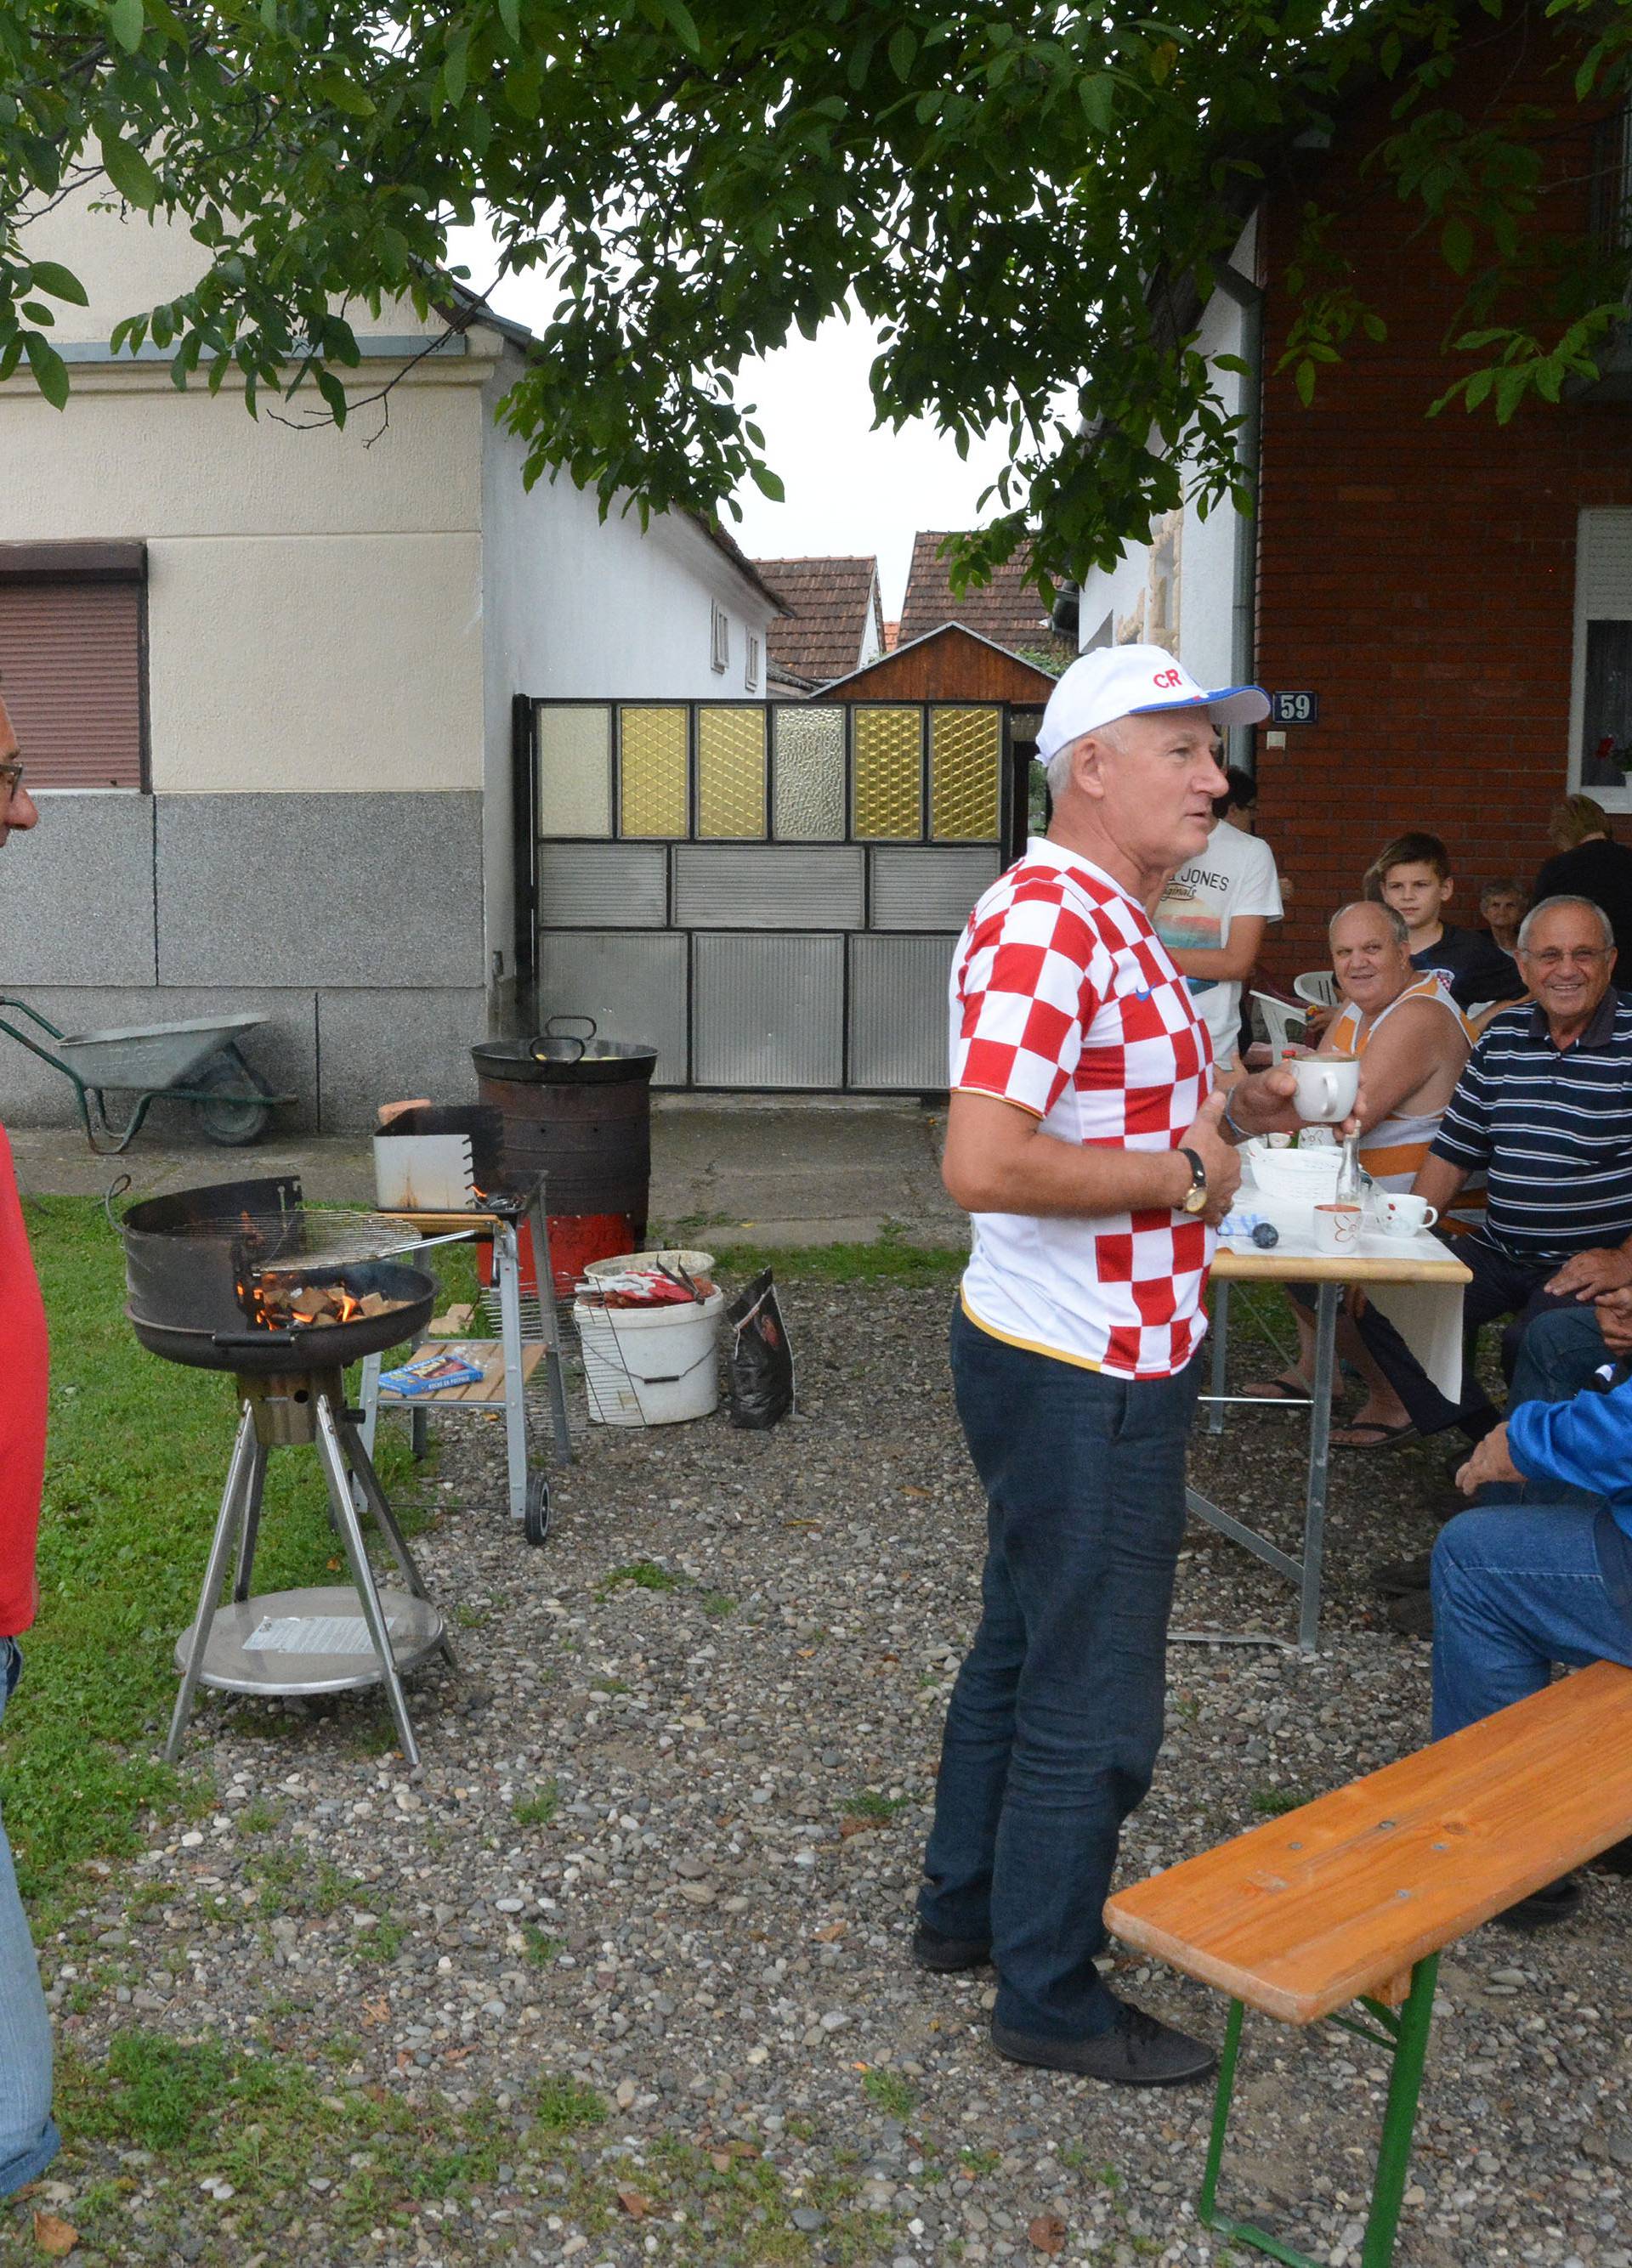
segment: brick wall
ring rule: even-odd
[[[1577,512],[1585,507],[1632,506],[1632,404],[1540,409],[1498,428],[1490,411],[1423,414],[1454,372],[1439,350],[1458,291],[1389,188],[1358,179],[1354,159],[1386,129],[1382,105],[1359,112],[1306,188],[1345,214],[1333,239],[1355,265],[1356,286],[1389,322],[1385,342],[1355,342],[1345,368],[1323,379],[1311,409],[1299,404],[1290,374],[1274,373],[1290,317],[1276,274],[1294,243],[1298,183],[1272,194],[1265,233],[1266,342],[1258,607],[1258,677],[1269,688],[1318,691],[1319,725],[1288,728],[1284,749],[1259,744],[1259,827],[1296,887],[1286,921],[1271,932],[1266,971],[1282,978],[1323,961],[1326,921],[1391,835],[1423,827],[1444,836],[1458,880],[1457,918],[1476,923],[1480,883],[1505,871],[1530,880],[1545,855],[1548,809],[1567,789]],[[1455,99],[1471,110],[1479,81],[1510,102],[1569,98],[1506,39],[1484,46]],[[1548,159],[1562,180],[1588,173],[1587,136],[1554,144]]]

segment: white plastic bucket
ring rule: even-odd
[[[572,1312],[583,1357],[588,1413],[592,1422],[628,1426],[648,1426],[687,1421],[711,1415],[718,1407],[718,1330],[724,1294],[716,1292],[705,1301],[648,1308],[608,1309],[579,1298]],[[598,1263],[614,1273],[618,1263]]]
[[[699,1249],[675,1248],[624,1255],[588,1263],[583,1271],[585,1278],[592,1282],[631,1270],[652,1269],[662,1265],[676,1271],[683,1270],[695,1278],[713,1272],[715,1263],[713,1255]]]

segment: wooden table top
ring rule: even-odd
[[[1602,1661],[1461,1732],[1110,1897],[1104,1911],[1107,1926],[1125,1942],[1286,2021],[1305,2024],[1363,1993],[1384,1999],[1402,1971],[1632,1832],[1632,1670]]]
[[[1362,1249],[1350,1256],[1326,1255],[1303,1245],[1289,1251],[1283,1244],[1264,1250],[1255,1247],[1243,1251],[1220,1242],[1212,1264],[1211,1275],[1224,1280],[1464,1285],[1473,1280],[1471,1271],[1443,1247],[1436,1247],[1431,1237],[1390,1240],[1379,1236],[1364,1238]],[[1401,1246],[1398,1256],[1376,1249],[1386,1241]],[[1436,1258],[1420,1248],[1428,1246],[1438,1254]]]

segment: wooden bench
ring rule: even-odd
[[[1393,2057],[1361,2268],[1389,2268],[1404,2193],[1441,1949],[1507,1908],[1604,1851],[1632,1830],[1632,1670],[1601,1662],[1441,1742],[1110,1897],[1104,1915],[1118,1939],[1231,1996],[1198,2215],[1205,2225],[1296,2268],[1316,2268],[1307,2257],[1259,2228],[1218,2213],[1215,2203],[1245,2005],[1296,2026],[1326,2016]],[[1369,2018],[1333,2013],[1359,1999]]]

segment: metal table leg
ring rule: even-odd
[[[1211,1320],[1212,1351],[1211,1370],[1211,1401],[1207,1415],[1207,1430],[1215,1436],[1223,1431],[1227,1359],[1230,1307],[1230,1285],[1228,1280],[1215,1280],[1212,1286],[1213,1304]]]
[[[1334,1377],[1336,1322],[1341,1287],[1333,1281],[1320,1284],[1316,1304],[1314,1366],[1303,1547],[1298,1642],[1301,1650],[1312,1653],[1318,1646],[1324,1543],[1324,1522],[1328,1486],[1332,1395]]]
[[[521,1523],[526,1517],[528,1476],[526,1383],[523,1373],[518,1232],[513,1222],[506,1220],[496,1225],[494,1238],[505,1377],[506,1429],[509,1506],[512,1518]],[[540,1277],[541,1307],[543,1300],[544,1258],[535,1251],[535,1268]]]
[[[545,1361],[551,1406],[555,1460],[558,1466],[570,1466],[572,1462],[572,1447],[566,1401],[560,1321],[556,1300],[544,1188],[541,1181],[528,1210],[545,1347]]]
[[[255,1447],[254,1415],[246,1404],[236,1437],[200,1594],[199,1609],[164,1752],[166,1762],[175,1764],[192,1709],[214,1616],[231,1551],[242,1514]]]
[[[420,1770],[420,1756],[380,1597],[352,1500],[351,1480],[341,1449],[334,1414],[326,1395],[316,1397],[317,1440],[336,1521],[376,1656],[404,1757],[411,1771]]]

